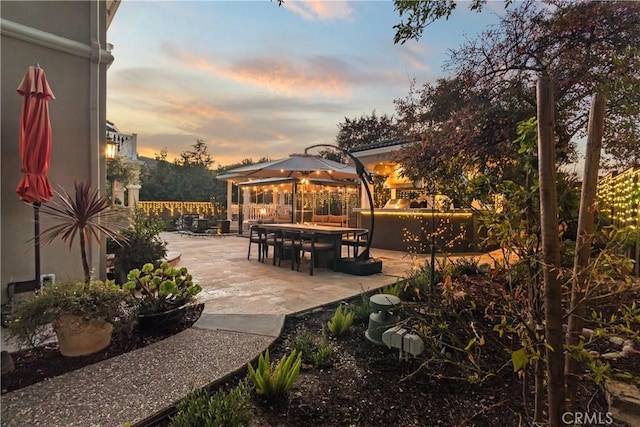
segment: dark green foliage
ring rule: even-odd
[[[134,174],[134,168],[132,164],[124,161],[121,157],[114,157],[116,158],[107,159],[106,164],[106,175],[107,185],[106,194],[113,194],[113,183],[116,181],[125,186],[132,181]],[[120,199],[119,204],[122,204],[124,201]],[[112,202],[117,203],[114,199]]]
[[[331,367],[333,364],[333,359],[335,351],[334,346],[323,338],[317,347],[317,348],[313,354],[313,364],[316,369],[325,369]]]
[[[374,109],[370,116],[362,115],[358,118],[350,119],[345,117],[344,122],[338,124],[339,131],[336,137],[336,142],[338,146],[346,150],[363,146],[371,143],[395,138],[399,135],[395,119],[385,114],[378,116]]]
[[[361,294],[361,303],[352,305],[351,309],[354,315],[354,321],[359,322],[367,322],[372,311],[369,300],[370,300],[370,297],[364,290]]]
[[[34,297],[17,305],[15,316],[9,327],[9,334],[27,344],[33,346],[39,345],[48,337],[46,324],[56,321],[61,315],[67,314],[80,316],[87,320],[94,319],[100,319],[113,323],[125,314],[128,298],[126,293],[112,282],[104,282],[91,280],[87,283],[83,282],[65,282],[45,287]]]
[[[308,332],[304,332],[298,334],[292,339],[288,342],[288,346],[302,354],[302,359],[305,364],[313,364],[313,355],[315,351],[315,338]]]
[[[324,369],[332,366],[333,362],[334,349],[333,345],[328,342],[324,336],[318,340],[308,332],[304,332],[298,334],[288,342],[288,346],[302,354],[302,359],[303,363],[312,365],[317,369]]]
[[[122,231],[121,234],[128,240],[120,246],[114,248],[115,257],[114,264],[116,281],[121,284],[124,282],[129,271],[140,268],[147,263],[151,263],[158,267],[162,259],[166,254],[166,243],[160,239],[159,233],[164,230],[164,224],[163,220],[148,217],[141,209],[135,209],[133,216],[133,225],[129,228]]]
[[[425,264],[415,271],[413,275],[406,279],[404,283],[400,298],[407,301],[420,301],[428,299],[429,294],[434,290],[431,287],[431,271],[430,266]],[[434,285],[436,285],[444,280],[441,272],[436,269],[434,273]]]
[[[177,404],[178,413],[171,420],[169,426],[174,427],[237,427],[249,425],[253,416],[250,404],[250,388],[245,379],[228,392],[218,391],[213,396],[203,389],[191,392]]]
[[[453,263],[450,267],[450,273],[453,278],[458,277],[464,275],[473,275],[480,274],[480,271],[477,258],[471,258],[469,259],[465,258],[461,258],[453,262]]]
[[[216,179],[216,171],[213,169],[215,162],[207,151],[207,145],[202,140],[198,140],[192,146],[194,150],[182,152],[179,158],[171,162],[167,160],[167,150],[163,149],[156,157],[155,162],[143,168],[140,177],[142,187],[140,193],[140,200],[202,201],[206,202],[214,200],[226,206],[226,183]]]

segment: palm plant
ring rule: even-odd
[[[98,189],[92,189],[88,183],[82,182],[74,182],[75,196],[71,195],[63,189],[58,194],[60,199],[41,206],[41,212],[52,217],[57,223],[40,233],[40,241],[46,244],[60,238],[72,248],[76,235],[78,235],[85,283],[89,283],[91,276],[87,253],[87,247],[94,239],[102,247],[101,235],[103,234],[119,242],[126,240],[123,236],[106,225],[106,221],[118,212],[110,210],[107,197],[100,195]]]

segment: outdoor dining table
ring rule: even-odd
[[[334,247],[334,256],[337,262],[342,258],[342,253],[341,248],[343,235],[356,233],[357,234],[365,233],[369,230],[362,228],[326,226],[325,226],[308,223],[294,224],[290,223],[284,224],[262,224],[259,226],[268,231],[275,231],[309,233],[314,233],[320,236],[322,240],[333,243]]]

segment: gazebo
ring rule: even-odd
[[[296,154],[283,159],[255,164],[232,169],[216,178],[227,182],[228,219],[233,220],[237,217],[239,233],[251,223],[268,218],[274,218],[281,222],[303,223],[311,220],[313,215],[320,214],[351,215],[353,207],[357,206],[359,201],[358,177],[354,167],[313,155]],[[232,204],[233,185],[237,186],[237,205]]]

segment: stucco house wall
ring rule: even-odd
[[[44,69],[56,99],[49,102],[52,131],[52,146],[49,178],[55,191],[63,188],[72,193],[75,180],[87,182],[103,191],[105,186],[105,167],[104,150],[106,127],[106,68],[114,59],[106,50],[106,14],[104,1],[3,1],[0,9],[1,115],[0,147],[1,151],[0,240],[0,276],[2,301],[6,302],[6,289],[9,282],[35,279],[35,265],[33,244],[28,242],[34,235],[32,207],[18,199],[15,189],[21,177],[19,149],[19,123],[22,98],[16,91],[28,67],[36,62]],[[63,242],[55,242],[41,248],[41,274],[54,273],[57,280],[82,278],[82,268],[77,241],[71,251]],[[93,244],[90,260],[91,266],[99,277],[105,270],[105,252]],[[47,217],[41,214],[41,230],[52,224]]]

